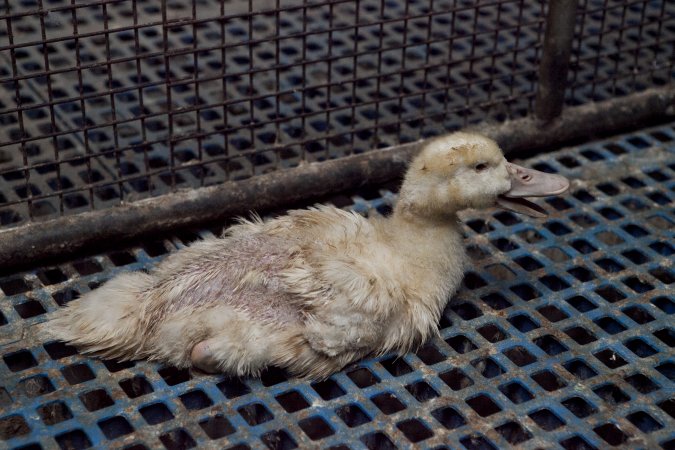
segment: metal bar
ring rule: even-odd
[[[14,270],[46,258],[63,257],[74,252],[91,251],[99,246],[148,235],[162,231],[204,223],[222,221],[230,217],[253,210],[263,211],[295,204],[368,184],[382,183],[400,176],[409,160],[425,141],[413,143],[325,162],[302,165],[296,168],[271,173],[236,182],[228,182],[215,186],[198,189],[184,190],[99,211],[94,211],[0,231],[0,268]],[[643,92],[598,103],[587,104],[566,109],[557,121],[548,127],[542,128],[536,118],[527,118],[511,121],[497,126],[485,124],[474,129],[498,141],[507,154],[553,147],[577,139],[604,135],[666,120],[675,116],[675,87],[650,88]]]
[[[535,113],[538,118],[546,123],[551,121],[560,115],[563,107],[565,91],[567,84],[567,77],[573,41],[578,0],[551,0],[547,14],[542,56],[539,67],[539,80],[535,105]]]

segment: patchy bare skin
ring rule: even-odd
[[[328,206],[296,211],[269,221],[243,221],[227,230],[223,237],[205,239],[169,256],[149,273],[124,273],[53,314],[45,329],[49,336],[76,345],[86,352],[114,358],[159,360],[181,367],[195,366],[206,371],[243,375],[256,374],[269,365],[279,365],[298,375],[320,379],[369,354],[410,350],[436,333],[441,311],[462,280],[466,258],[456,214],[462,209],[492,207],[516,185],[518,196],[547,194],[547,190],[566,188],[566,180],[507,164],[495,142],[478,135],[457,132],[429,143],[412,163],[401,188],[398,204],[390,218],[366,218]],[[513,177],[525,173],[535,179],[518,182]],[[539,214],[520,201],[520,212]]]

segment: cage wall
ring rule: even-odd
[[[297,166],[302,161],[323,161],[417,140],[481,121],[502,122],[532,113],[547,7],[546,2],[445,0],[215,1],[78,1],[6,0],[0,24],[0,225],[4,228],[126,203],[180,189],[212,185]],[[580,2],[566,102],[571,105],[629,94],[651,87],[672,84],[675,5],[666,1],[587,1]]]

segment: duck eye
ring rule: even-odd
[[[488,167],[489,166],[485,163],[478,163],[474,168],[475,171],[477,172],[481,172],[487,169]]]

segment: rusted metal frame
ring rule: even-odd
[[[539,67],[539,72],[537,94],[535,102],[535,111],[536,117],[545,123],[550,122],[560,115],[563,107],[567,82],[567,78],[574,37],[574,32],[578,0],[551,0],[547,15],[542,54]]]
[[[413,143],[324,162],[303,165],[295,168],[210,187],[184,190],[99,211],[94,211],[8,229],[0,231],[0,268],[14,270],[47,258],[64,257],[75,252],[92,251],[99,247],[172,229],[206,223],[223,222],[234,215],[245,214],[252,210],[263,211],[308,201],[330,194],[370,184],[382,183],[400,177],[409,161],[424,141]],[[567,108],[556,121],[543,128],[537,118],[524,118],[497,125],[484,124],[474,129],[497,140],[507,154],[552,147],[577,139],[606,135],[612,132],[622,131],[674,118],[675,87],[668,86],[605,101]]]

